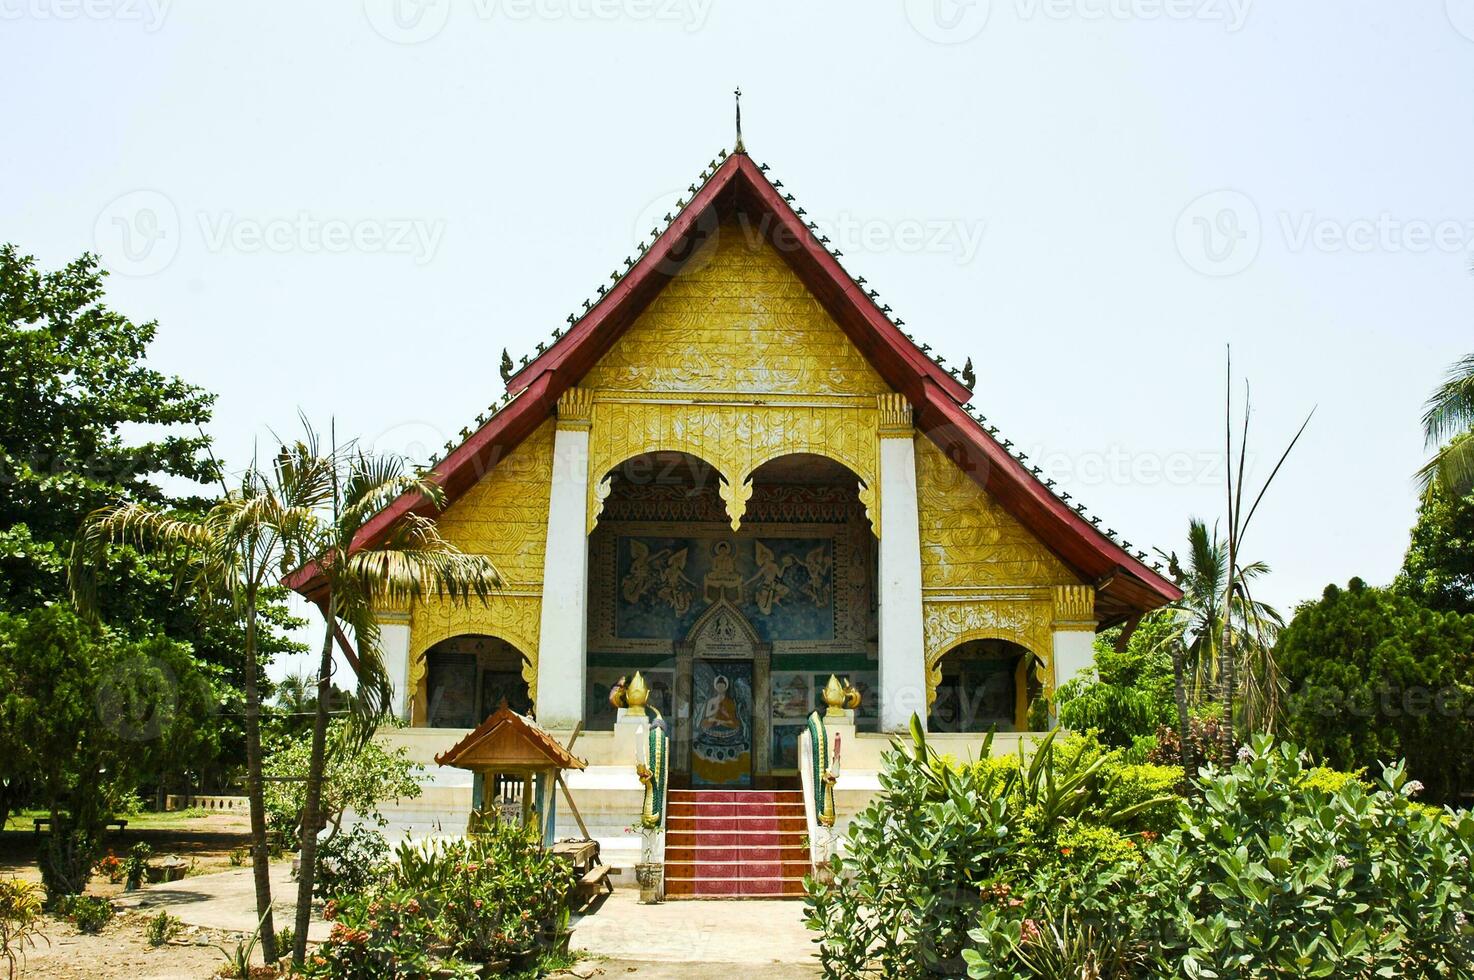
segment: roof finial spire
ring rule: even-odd
[[[742,135],[741,114],[740,98],[742,93],[739,85],[734,91],[736,115],[736,140],[734,150],[737,153],[745,153],[745,147]]]

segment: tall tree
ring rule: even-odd
[[[1393,588],[1430,609],[1474,615],[1474,487],[1461,495],[1439,481],[1429,486],[1420,506],[1402,568]],[[1457,437],[1455,443],[1474,444],[1474,433]]]
[[[191,758],[209,752],[218,732],[211,720],[219,701],[211,671],[201,668],[186,645],[158,635],[137,641],[80,619],[66,605],[54,604],[21,613],[0,613],[0,763],[0,781],[18,778],[29,781],[52,819],[39,861],[51,904],[83,890],[99,855],[106,823],[146,773],[186,765]]]
[[[145,503],[122,503],[90,513],[72,550],[71,574],[73,598],[87,612],[97,609],[97,574],[111,551],[121,544],[174,560],[192,592],[205,602],[225,599],[244,622],[244,660],[245,740],[254,879],[263,950],[269,961],[276,959],[275,934],[271,906],[266,818],[262,787],[261,699],[257,676],[260,612],[264,595],[303,560],[298,546],[317,519],[317,510],[328,498],[332,483],[330,466],[310,440],[282,447],[267,472],[252,466],[234,487],[222,483],[223,497],[199,520]]]
[[[390,706],[392,689],[383,662],[377,613],[384,608],[409,604],[428,594],[438,594],[452,602],[485,601],[503,580],[488,557],[463,553],[441,536],[432,518],[410,514],[398,522],[379,546],[354,548],[360,533],[371,518],[402,494],[419,494],[438,510],[445,504],[442,488],[425,474],[411,472],[398,457],[372,457],[348,448],[330,453],[333,472],[331,503],[318,523],[303,527],[302,553],[312,555],[325,626],[317,677],[317,700],[312,734],[304,809],[293,958],[298,967],[304,960],[315,878],[318,834],[324,823],[321,808],[334,647],[348,629],[354,641],[358,688],[352,702],[360,737],[367,737]]]
[[[1434,392],[1427,403],[1422,421],[1427,445],[1438,449],[1435,455],[1419,472],[1418,477],[1426,492],[1437,485],[1454,497],[1460,497],[1474,489],[1474,441],[1455,438],[1474,430],[1474,353],[1470,353],[1451,366],[1443,382]]]
[[[1271,646],[1262,639],[1252,646],[1236,650],[1234,643],[1234,608],[1241,602],[1248,608],[1254,607],[1248,579],[1243,575],[1240,557],[1244,538],[1268,490],[1306,429],[1315,412],[1313,408],[1287,446],[1257,493],[1245,508],[1246,470],[1251,404],[1249,385],[1245,383],[1242,427],[1238,445],[1238,458],[1235,466],[1231,349],[1226,355],[1226,383],[1225,390],[1226,532],[1227,572],[1222,602],[1223,612],[1221,620],[1222,637],[1219,647],[1219,696],[1222,701],[1223,718],[1221,752],[1226,756],[1232,752],[1236,734],[1235,700],[1239,693],[1237,678],[1238,658],[1244,653],[1255,653],[1271,658],[1259,676],[1265,680],[1274,680]],[[1271,723],[1278,693],[1277,683],[1272,687],[1258,690],[1255,697],[1268,708],[1267,721]],[[1257,631],[1264,625],[1256,618],[1246,622]],[[1250,672],[1245,676],[1254,684],[1259,680]],[[1246,716],[1247,722],[1254,726],[1255,719]]]
[[[0,437],[0,610],[23,611],[68,599],[67,555],[84,516],[100,507],[128,502],[204,516],[219,473],[200,428],[210,420],[214,395],[145,365],[145,358],[158,330],[155,321],[138,323],[104,305],[105,276],[95,256],[86,255],[58,270],[44,271],[11,244],[0,246]],[[112,546],[97,592],[99,616],[115,631],[138,639],[163,634],[189,643],[197,660],[226,670],[233,689],[223,692],[227,700],[238,702],[248,673],[243,660],[244,626],[227,601],[177,593],[172,557],[141,553],[129,545]],[[257,645],[261,661],[297,647],[282,634],[292,623],[278,592],[266,595]],[[239,716],[213,715],[221,730],[224,759],[239,759],[244,732]],[[200,760],[215,779],[220,763]],[[182,497],[164,487],[188,487]]]
[[[1283,621],[1276,608],[1252,599],[1251,584],[1271,571],[1265,562],[1240,563],[1237,575],[1247,586],[1237,590],[1227,608],[1232,612],[1226,625],[1224,616],[1229,577],[1228,542],[1221,538],[1217,526],[1210,530],[1201,519],[1190,518],[1186,553],[1157,551],[1167,562],[1169,573],[1184,594],[1173,606],[1172,627],[1155,638],[1182,662],[1173,664],[1178,677],[1175,691],[1180,739],[1187,747],[1190,706],[1221,697],[1224,636],[1243,670],[1237,673],[1241,686],[1237,695],[1251,707],[1248,713],[1256,722],[1272,717],[1279,684],[1272,657],[1264,650]]]
[[[1289,734],[1307,749],[1337,768],[1352,770],[1406,758],[1410,774],[1426,784],[1428,795],[1436,801],[1457,804],[1474,788],[1474,759],[1465,749],[1474,739],[1474,617],[1428,610],[1411,598],[1352,579],[1347,587],[1328,586],[1320,600],[1302,604],[1280,637],[1278,657],[1290,682]]]

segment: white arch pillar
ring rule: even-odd
[[[879,711],[881,731],[907,731],[913,713],[919,715],[924,726],[927,712],[918,503],[912,409],[901,395],[880,395],[880,504],[882,533],[879,542]]]
[[[583,720],[587,685],[586,654],[588,595],[588,553],[587,540],[591,395],[578,389],[571,389],[559,399],[554,443],[538,647],[536,716],[542,727],[558,730],[570,729]]]

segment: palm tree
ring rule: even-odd
[[[283,447],[267,474],[252,465],[235,489],[222,484],[223,497],[201,517],[165,511],[143,503],[123,503],[89,513],[73,546],[69,573],[73,600],[84,612],[96,610],[96,576],[113,544],[131,544],[141,550],[169,555],[178,562],[182,583],[204,599],[226,599],[245,622],[244,663],[245,737],[254,883],[261,944],[268,962],[278,955],[271,908],[269,854],[262,787],[261,706],[259,683],[258,624],[261,595],[301,562],[295,545],[331,489],[330,472],[322,465],[316,445],[310,440]]]
[[[392,690],[383,661],[376,615],[386,604],[397,607],[434,593],[453,602],[468,601],[473,595],[484,602],[503,582],[490,558],[464,553],[441,537],[433,519],[411,513],[398,522],[379,545],[355,548],[355,541],[367,522],[392,501],[406,494],[420,494],[438,510],[444,505],[444,491],[424,474],[409,472],[402,459],[335,451],[329,456],[333,476],[328,509],[301,539],[303,553],[314,556],[314,571],[325,628],[317,679],[317,693],[302,828],[294,959],[299,968],[304,960],[314,884],[317,838],[322,822],[320,809],[333,663],[333,649],[347,629],[354,639],[358,692],[351,702],[360,738],[368,738],[377,722],[389,709]]]
[[[1423,422],[1426,442],[1429,447],[1438,447],[1436,454],[1417,474],[1425,493],[1438,483],[1458,497],[1474,489],[1474,440],[1454,438],[1474,429],[1474,352],[1457,361],[1450,369],[1444,381],[1435,391],[1426,404]]]
[[[1273,641],[1284,620],[1275,608],[1253,599],[1250,585],[1271,570],[1263,561],[1238,565],[1232,602],[1226,602],[1229,577],[1228,542],[1220,537],[1216,526],[1210,531],[1203,521],[1194,517],[1190,520],[1186,558],[1157,549],[1184,596],[1170,607],[1175,613],[1174,628],[1161,638],[1173,656],[1180,738],[1186,752],[1189,705],[1203,703],[1224,689],[1223,665],[1231,661],[1239,668],[1236,695],[1244,706],[1245,719],[1253,728],[1270,726],[1277,711],[1280,679],[1273,655]],[[1225,608],[1231,611],[1230,622],[1224,623]],[[1230,656],[1222,655],[1226,640]]]

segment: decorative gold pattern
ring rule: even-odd
[[[947,652],[960,644],[980,639],[1000,639],[1018,644],[1039,658],[1044,665],[1040,672],[1046,698],[1053,695],[1053,662],[1052,605],[1048,598],[1008,597],[963,599],[933,599],[924,601],[923,614],[929,706],[935,700],[937,687],[941,679],[940,661]]]
[[[735,530],[739,526],[752,490],[748,478],[766,461],[793,453],[810,453],[837,460],[858,475],[869,491],[860,494],[878,534],[878,461],[877,410],[873,400],[833,406],[756,405],[621,401],[598,400],[595,404],[590,450],[589,531],[593,530],[599,508],[598,486],[617,465],[635,456],[660,451],[683,451],[711,465],[727,483],[720,491]]]
[[[491,556],[507,580],[505,590],[494,593],[488,602],[451,603],[448,599],[433,599],[419,604],[412,610],[409,691],[418,698],[426,669],[423,654],[437,642],[462,634],[494,635],[514,645],[527,660],[523,672],[535,701],[539,621],[551,478],[554,424],[551,419],[537,429],[441,515],[438,522],[442,534],[463,551]]]
[[[759,229],[749,222],[724,222],[580,383],[583,387],[610,391],[874,396],[890,389],[779,254],[762,237]]]
[[[408,688],[417,702],[415,724],[422,723],[423,683],[427,669],[424,654],[437,643],[460,635],[484,635],[497,637],[512,645],[524,656],[523,676],[528,684],[530,698],[536,703],[537,691],[537,660],[541,597],[535,594],[511,594],[503,592],[493,594],[485,604],[473,599],[468,603],[454,602],[444,599],[417,606],[412,616]]]
[[[913,414],[911,406],[903,396],[898,394],[884,394],[877,397],[879,412],[879,433],[881,437],[909,437],[913,435],[913,427],[912,422]]]
[[[1054,591],[1054,624],[1056,629],[1095,631],[1097,624],[1094,608],[1095,590],[1090,586],[1065,585],[1056,587]]]
[[[916,438],[916,459],[923,590],[1068,585],[1081,584],[1070,570],[927,437]]]
[[[585,388],[570,388],[557,401],[557,423],[560,428],[588,428],[592,420],[593,393]]]

